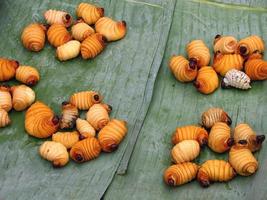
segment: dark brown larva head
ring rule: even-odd
[[[200,180],[199,182],[202,187],[205,188],[209,187],[210,185],[210,181],[208,180]]]
[[[126,21],[123,20],[122,22],[123,26],[125,26],[126,28],[127,24]]]
[[[102,40],[104,43],[105,44],[109,43],[108,42],[107,38],[104,36],[102,36]]]
[[[167,181],[167,184],[170,186],[175,186],[175,182],[172,177],[169,177]]]
[[[105,148],[106,153],[107,152],[113,152],[117,150],[118,149],[118,145],[114,143],[109,145]]]
[[[198,81],[194,81],[193,84],[197,90],[198,89],[201,87],[201,86],[199,82]]]
[[[68,22],[71,18],[72,17],[68,14],[67,15],[66,13],[65,18]]]
[[[265,135],[260,135],[256,136],[256,143],[258,144],[262,144],[262,143],[265,139]]]
[[[227,141],[227,146],[229,147],[233,146],[235,142],[234,139],[235,138],[229,138]]]
[[[222,79],[221,84],[221,88],[223,89],[227,89],[231,87],[227,85],[224,81],[224,79]]]
[[[63,101],[62,104],[62,106],[68,105],[70,103],[67,101]]]
[[[248,54],[248,50],[247,47],[244,46],[240,46],[239,49],[239,51],[242,56],[246,56]]]
[[[247,140],[239,140],[238,143],[242,145],[246,145],[247,144]]]
[[[31,76],[27,79],[27,83],[26,84],[30,86],[32,86],[36,85],[36,84],[38,81],[36,77],[37,76]]]
[[[105,12],[104,8],[100,7],[98,8],[97,9],[97,10],[99,14],[101,17],[104,16],[104,10]]]
[[[100,100],[100,96],[97,94],[96,94],[93,96],[94,100],[98,102]]]
[[[232,124],[232,121],[230,117],[226,114],[226,121],[227,125],[231,126],[230,125]]]
[[[111,112],[113,108],[112,106],[108,104],[108,107]]]
[[[200,141],[200,147],[203,148],[208,144],[208,139],[206,138],[202,138]]]
[[[86,137],[80,134],[79,135],[79,140],[82,140],[86,138]]]
[[[218,39],[222,37],[220,36],[222,35],[218,34],[214,37],[214,39]]]
[[[60,162],[55,161],[53,162],[52,163],[53,168],[60,168],[61,167]]]
[[[52,118],[52,122],[55,126],[59,124],[60,118],[56,115]]]
[[[189,61],[189,67],[194,70],[197,69],[197,60],[194,58],[190,58]]]
[[[84,159],[82,155],[77,153],[77,155],[76,153],[74,157],[75,161],[79,162],[83,162]]]

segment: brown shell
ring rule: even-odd
[[[29,87],[25,85],[17,85],[19,86],[14,86],[11,88],[12,96],[12,101],[13,107],[16,111],[20,111],[24,110],[30,106],[35,100],[35,92]]]
[[[95,137],[96,133],[96,132],[93,126],[86,120],[85,120],[78,118],[76,121],[76,127],[80,134],[82,138]]]
[[[52,135],[52,141],[61,143],[62,144],[68,149],[69,149],[76,143],[79,141],[79,135],[77,131],[72,131],[74,132],[56,132],[56,133]]]
[[[59,119],[49,107],[43,103],[39,101],[38,101],[31,105],[31,106],[27,111],[25,117],[25,129],[28,133],[30,135],[39,138],[45,138],[49,137],[58,130],[59,124]]]
[[[265,60],[261,59],[248,59],[248,60],[245,64],[245,72],[249,77],[252,80],[266,80],[267,78],[267,62]]]
[[[65,129],[74,128],[74,127],[76,123],[77,117],[78,119],[79,113],[77,107],[68,102],[63,102],[62,105],[62,111],[60,121],[60,127],[61,129]]]
[[[7,86],[0,86],[0,108],[1,108],[7,111],[8,113],[12,108],[12,100],[10,92],[10,88]]]
[[[60,24],[54,24],[50,26],[47,32],[47,37],[49,42],[52,46],[57,47],[62,45],[66,43],[72,39],[70,38],[72,38],[70,34],[64,25]]]
[[[78,109],[83,110],[87,110],[93,105],[102,101],[102,97],[98,92],[92,91],[82,91],[80,92],[74,93],[70,98],[70,103],[76,106]]]
[[[97,20],[104,16],[104,8],[94,6],[94,5],[87,3],[80,3],[76,9],[76,13],[78,18],[82,18],[87,24],[92,25],[90,24],[95,24]]]
[[[240,40],[238,44],[238,47],[237,52],[243,56],[248,56],[256,52],[261,53],[263,53],[265,49],[265,45],[263,40],[260,36],[254,35],[252,35],[250,36]]]
[[[8,112],[7,111],[1,108],[0,109],[0,128],[8,126],[11,122],[10,117],[9,119]]]
[[[15,78],[16,70],[18,68],[19,64],[19,62],[17,61],[4,58],[0,58],[0,81],[6,81],[12,79],[14,76]]]
[[[214,53],[231,54],[235,52],[236,52],[238,42],[236,38],[232,36],[225,36],[217,35],[214,40],[214,46],[213,44]]]
[[[96,32],[95,31],[95,30],[87,24],[83,22],[78,22],[78,23],[72,26],[71,31],[73,38],[81,42],[82,41],[88,37],[90,35]]]
[[[44,17],[47,23],[48,24],[53,25],[51,24],[56,24],[56,23],[64,25],[66,27],[67,27],[71,26],[72,22],[72,18],[70,14],[66,12],[57,10],[55,10],[49,9],[51,10],[47,10],[44,14]]]
[[[32,86],[36,85],[40,79],[40,76],[38,70],[36,68],[29,66],[19,66],[16,71],[16,80],[17,80],[27,85]]]

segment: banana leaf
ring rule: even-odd
[[[38,154],[38,148],[44,140],[36,139],[27,135],[24,129],[24,120],[25,112],[10,111],[10,116],[12,120],[12,126],[0,129],[0,199],[10,200],[25,199],[100,199],[110,183],[124,154],[127,163],[146,114],[152,95],[153,87],[157,72],[161,63],[172,19],[173,1],[141,2],[132,0],[88,1],[105,8],[105,14],[117,20],[126,20],[128,29],[127,36],[122,40],[108,44],[103,53],[93,60],[83,60],[79,58],[64,62],[58,61],[55,57],[55,49],[47,44],[42,52],[36,53],[30,52],[24,49],[20,41],[20,35],[23,27],[32,22],[43,22],[43,12],[48,9],[59,9],[68,11],[71,15],[75,17],[75,7],[82,1],[68,0],[22,0],[16,1],[6,0],[0,2],[0,17],[1,57],[6,57],[16,59],[23,65],[35,66],[40,72],[41,80],[34,88],[38,100],[42,101],[49,105],[56,113],[60,114],[61,102],[69,99],[70,95],[75,92],[89,89],[99,91],[104,97],[104,101],[113,106],[112,117],[127,120],[129,129],[128,134],[116,152],[109,154],[102,153],[98,159],[82,164],[77,164],[71,161],[68,165],[61,169],[53,169],[49,162],[40,158]],[[10,85],[19,84],[15,81],[10,81]]]
[[[177,81],[167,67],[169,58],[174,54],[180,54],[185,55],[185,46],[191,39],[203,39],[211,49],[214,36],[218,34],[225,34],[234,35],[239,39],[252,34],[257,34],[267,41],[267,29],[266,25],[267,13],[266,1],[224,0],[217,1],[195,0],[190,1],[184,0],[178,0],[176,4],[171,28],[163,60],[155,83],[152,101],[137,142],[125,176],[116,175],[105,195],[105,199],[204,199],[208,200],[219,199],[266,199],[267,193],[266,187],[267,181],[267,146],[265,141],[261,150],[254,155],[259,161],[259,169],[256,174],[249,177],[238,176],[228,183],[215,183],[206,189],[201,188],[197,180],[179,187],[169,187],[163,181],[163,173],[166,168],[171,165],[170,151],[172,147],[171,136],[176,127],[180,126],[200,123],[200,117],[203,112],[210,107],[220,107],[229,113],[233,121],[232,128],[238,123],[243,122],[249,123],[258,133],[267,134],[267,89],[267,81],[252,82],[252,89],[245,91],[234,89],[223,90],[219,89],[209,96],[198,93],[192,84],[184,84]],[[218,154],[213,152],[206,147],[194,162],[200,164],[209,159],[228,159],[228,154]]]

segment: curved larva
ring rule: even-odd
[[[71,36],[70,34],[64,25],[60,24],[52,24],[49,28],[47,32],[47,37],[50,44],[55,47],[58,47],[66,43],[71,40]]]
[[[45,38],[46,28],[44,25],[36,23],[33,23],[24,28],[24,29],[21,36],[21,40],[23,44],[24,47],[31,51],[37,52],[42,50],[44,48],[45,42]]]
[[[171,151],[171,156],[173,161],[177,164],[194,160],[199,154],[200,152],[200,147],[198,142],[194,140],[184,140],[174,146]]]
[[[62,144],[68,149],[69,149],[76,143],[79,141],[79,135],[77,131],[72,131],[74,132],[57,132],[52,135],[52,141],[61,143]]]
[[[12,101],[13,107],[16,111],[20,111],[24,110],[30,106],[35,100],[35,92],[29,87],[25,85],[20,85],[16,86],[13,86],[11,89],[12,97]]]
[[[76,57],[79,55],[80,51],[80,47],[81,45],[79,41],[75,40],[72,40],[68,42],[58,47],[57,46],[56,54],[57,58],[61,61],[65,61]]]
[[[80,3],[76,9],[76,13],[78,18],[82,18],[87,24],[92,25],[90,24],[95,24],[103,15],[104,17],[104,8],[94,6],[94,5],[87,3]]]
[[[63,102],[62,105],[62,110],[61,114],[60,121],[59,125],[61,129],[70,129],[75,127],[76,121],[79,115],[79,112],[77,107],[68,102]]]
[[[174,75],[176,79],[182,82],[188,82],[192,81],[196,78],[197,74],[197,66],[195,65],[189,65],[189,61],[182,56],[174,56],[170,59],[169,63],[169,67],[171,71]]]
[[[257,58],[249,58],[245,64],[245,72],[251,80],[266,80],[267,78],[267,62],[265,60],[255,57]]]
[[[8,112],[7,111],[1,108],[0,109],[0,128],[8,126],[11,122],[10,117],[9,119]]]
[[[195,83],[194,81],[194,85],[198,91],[204,94],[210,94],[214,92],[218,87],[219,85],[219,81],[217,73],[216,73],[212,67],[208,66],[203,66],[205,67],[201,67],[201,68],[198,72],[198,73]]]
[[[76,40],[80,41],[81,42],[85,39],[90,35],[96,32],[95,31],[95,30],[87,24],[83,22],[78,22],[77,24],[73,25],[71,29],[72,37]]]
[[[56,23],[61,24],[67,27],[71,26],[72,22],[72,18],[71,15],[66,12],[57,10],[55,10],[49,9],[51,10],[47,10],[44,14],[44,17],[47,23],[51,25]]]
[[[76,127],[78,131],[83,138],[94,137],[95,137],[96,133],[96,132],[93,126],[86,120],[85,120],[78,118],[76,121]]]
[[[198,166],[194,163],[188,162],[184,162],[186,163],[176,164],[171,166],[167,168],[164,172],[164,180],[167,185],[174,186],[178,186],[187,183],[191,181],[196,177],[198,169]]]
[[[17,68],[19,67],[19,62],[17,61],[4,58],[0,58],[0,81],[6,81],[11,79],[15,76]]]
[[[238,47],[237,52],[243,56],[248,56],[256,52],[261,53],[263,53],[265,49],[265,46],[264,41],[260,36],[254,35],[252,35],[250,36],[240,40],[238,44]]]
[[[46,141],[40,146],[39,151],[40,156],[47,160],[52,162],[53,167],[61,167],[67,164],[69,160],[69,156],[66,147],[60,143],[52,141]]]
[[[251,88],[250,83],[250,78],[243,72],[235,69],[231,69],[233,70],[228,71],[223,79],[221,83],[222,88],[234,87],[240,89],[246,90]]]
[[[232,36],[226,36],[216,35],[215,39],[214,40],[214,46],[213,44],[214,53],[230,54],[236,52],[238,42],[236,38]]]
[[[0,86],[0,108],[1,108],[7,111],[8,113],[12,108],[12,100],[10,92],[10,88],[7,86]]]
[[[17,80],[27,85],[32,86],[36,85],[40,79],[40,76],[38,70],[36,68],[29,66],[19,66],[16,71],[16,80]]]

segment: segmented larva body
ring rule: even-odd
[[[95,31],[95,30],[87,24],[84,22],[78,22],[78,23],[72,26],[71,31],[72,35],[74,39],[80,41],[80,42],[87,38],[90,35],[96,32]]]
[[[81,44],[81,54],[83,59],[90,59],[95,57],[103,51],[106,45],[105,46],[106,39],[104,36],[98,33],[94,33],[87,37]]]
[[[78,118],[79,114],[77,107],[68,102],[63,102],[62,105],[62,110],[61,114],[60,125],[59,125],[61,129],[66,129],[73,128],[75,126],[77,118]]]
[[[184,162],[186,163],[176,164],[171,166],[166,169],[164,173],[164,180],[166,184],[172,186],[176,186],[181,185],[187,183],[191,181],[196,177],[198,169],[198,166],[194,163],[188,162]]]
[[[247,124],[243,123],[241,123],[236,126],[234,130],[234,139],[237,144],[240,140],[246,140],[248,147],[250,150],[250,151],[254,152],[260,149],[264,140],[265,140],[265,135],[256,135],[256,134],[252,128]]]
[[[52,141],[57,142],[62,144],[68,149],[69,149],[76,143],[79,141],[79,135],[77,131],[72,131],[74,132],[58,132],[52,135]]]
[[[7,86],[0,86],[0,108],[1,108],[7,111],[8,113],[12,108],[12,100],[10,92],[10,88]]]
[[[44,48],[45,42],[45,38],[46,28],[44,25],[36,23],[33,23],[24,28],[24,29],[21,36],[21,40],[25,48],[31,51],[37,52],[42,50]]]
[[[75,40],[72,40],[68,42],[58,47],[57,46],[56,54],[57,58],[61,61],[64,61],[69,60],[78,56],[80,52],[80,47],[81,45],[79,41]]]
[[[108,17],[102,17],[96,22],[95,26],[96,32],[101,34],[105,36],[105,38],[109,41],[114,41],[122,39],[124,37],[125,37],[127,30],[127,26],[125,21],[115,21]]]
[[[217,73],[215,72],[213,68],[209,66],[204,66],[206,67],[201,67],[201,68],[198,72],[198,73],[195,83],[194,81],[194,85],[198,91],[204,94],[210,94],[214,92],[218,87],[219,85],[219,81]]]
[[[102,101],[102,97],[98,92],[92,91],[81,91],[83,92],[78,92],[73,94],[70,98],[70,103],[76,106],[78,109],[83,110],[87,110],[93,105],[101,102]]]
[[[1,108],[0,109],[0,128],[8,126],[11,122],[10,117],[9,119],[8,112],[7,111]]]
[[[16,80],[17,80],[29,86],[33,86],[37,84],[40,79],[40,76],[38,70],[36,68],[29,66],[19,66],[16,71]]]
[[[25,129],[28,133],[30,135],[39,138],[45,138],[49,137],[58,130],[59,124],[59,119],[54,113],[48,106],[41,102],[38,101],[31,105],[31,106],[27,111],[25,117]]]
[[[258,162],[255,158],[251,152],[247,147],[246,141],[244,140],[242,140],[240,141],[230,149],[229,156],[229,161],[230,163],[238,174],[244,176],[249,176],[255,173],[258,168]]]
[[[94,6],[94,5],[86,3],[80,3],[77,8],[76,11],[77,16],[78,18],[82,18],[87,24],[92,25],[90,24],[95,24],[103,15],[104,17],[104,8]]]
[[[71,15],[66,12],[57,10],[53,10],[51,9],[49,10],[48,10],[44,13],[44,17],[47,23],[51,25],[54,24],[61,24],[65,26],[65,27],[69,27],[72,23],[72,19]]]
[[[96,133],[96,132],[93,126],[86,120],[85,120],[78,118],[76,121],[76,127],[82,137],[82,138],[95,137]]]
[[[46,141],[40,146],[39,151],[40,156],[45,159],[52,162],[53,167],[62,167],[68,163],[69,159],[69,156],[66,147],[60,143],[52,141]]]
[[[213,44],[214,53],[231,54],[235,52],[236,52],[238,42],[236,38],[232,36],[225,36],[217,35],[214,40],[214,46]]]
[[[257,58],[250,58],[252,59],[248,59],[248,60],[245,64],[245,72],[251,80],[266,80],[267,78],[267,62],[265,60]]]
[[[256,52],[261,53],[263,53],[265,49],[265,45],[263,39],[260,37],[256,35],[252,35],[250,36],[240,40],[238,44],[238,47],[237,52],[243,56],[247,56],[252,54]]]
[[[192,81],[196,78],[197,74],[197,65],[189,65],[189,61],[182,56],[174,56],[170,59],[169,63],[169,67],[172,73],[174,74],[175,78],[181,82],[188,82]]]
[[[210,54],[209,49],[206,45],[202,40],[194,40],[187,44],[186,49],[189,59],[190,65],[195,65],[196,63],[199,68],[208,65],[210,61]]]
[[[35,92],[29,87],[25,85],[19,85],[17,86],[13,86],[11,89],[12,96],[12,100],[13,108],[17,111],[21,111],[29,107],[35,100]]]
[[[246,90],[251,88],[250,83],[250,78],[243,72],[235,69],[231,69],[233,70],[228,71],[223,79],[221,83],[222,88],[234,87],[240,89]]]
[[[222,76],[225,76],[226,73],[232,69],[241,70],[243,69],[243,63],[244,59],[238,54],[226,54],[224,55],[220,53],[217,53],[216,55],[215,53],[213,65],[214,70]]]
[[[99,132],[98,137],[99,142],[103,151],[108,152],[112,152],[116,150],[128,131],[127,126],[127,122],[122,120],[113,119]]]
[[[212,127],[210,132],[209,135],[208,145],[213,151],[218,153],[222,153],[230,149],[230,147],[234,144],[234,140],[235,139],[231,138],[231,132],[230,128],[226,123],[220,122],[216,122]]]
[[[60,24],[52,24],[49,28],[47,32],[47,37],[50,44],[55,47],[58,47],[66,43],[72,39],[70,38],[72,38],[70,34],[64,25]]]
[[[176,131],[173,133],[172,138],[172,142],[174,145],[182,141],[187,140],[195,140],[199,142],[200,146],[206,145],[208,142],[208,134],[206,130],[198,126],[190,125],[186,126],[184,126],[176,128]]]
[[[86,120],[93,126],[95,130],[99,130],[103,128],[103,127],[107,125],[110,119],[109,118],[109,114],[106,108],[100,104],[94,104],[89,110],[86,115]]]
[[[210,183],[213,182],[222,182],[231,180],[236,175],[232,166],[227,162],[223,160],[208,160],[202,164],[198,171],[197,178],[197,179],[201,185],[201,186],[205,187],[209,187]]]
[[[202,125],[206,128],[208,129],[212,127],[216,122],[223,122],[229,125],[233,124],[232,123],[232,121],[228,114],[222,109],[220,108],[210,108],[204,112],[201,117],[202,121]]]
[[[70,157],[75,161],[80,163],[94,159],[98,157],[101,151],[101,147],[97,139],[93,137],[90,137],[75,143],[75,145],[71,148],[70,153]]]
[[[18,69],[19,63],[18,61],[17,61],[4,58],[0,58],[0,81],[6,81],[11,79],[15,76],[16,72],[17,67]]]

